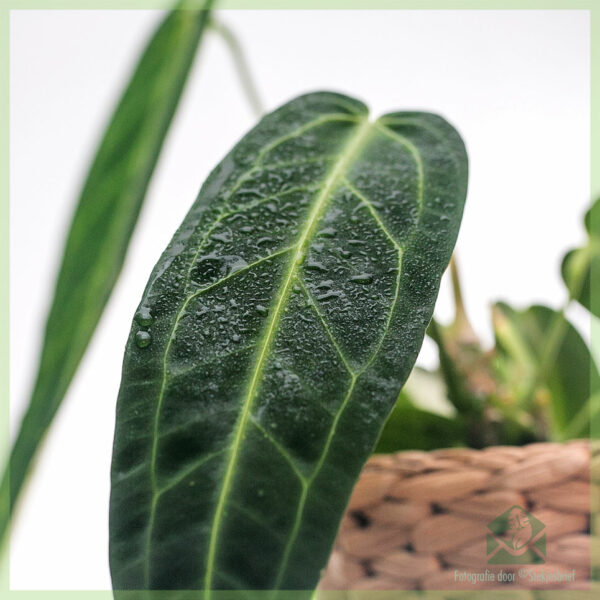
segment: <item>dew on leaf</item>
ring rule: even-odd
[[[355,275],[350,278],[352,282],[363,284],[369,284],[373,282],[373,275],[369,273],[360,273],[362,274]]]
[[[152,338],[150,333],[145,331],[137,331],[135,338],[136,345],[140,348],[144,348],[150,345]]]
[[[310,260],[305,263],[305,268],[309,270],[321,271],[323,272],[327,271],[326,267],[321,263],[316,261]]]
[[[259,245],[273,242],[273,239],[274,238],[266,236],[268,237],[263,237],[259,239],[256,241],[256,245]]]
[[[200,258],[195,269],[195,277],[199,283],[208,282],[233,273],[247,267],[247,262],[241,256],[235,255],[229,255],[219,256],[215,254],[210,254]]]
[[[317,236],[318,235],[322,237],[331,238],[335,237],[337,233],[336,229],[332,227],[326,227],[318,232]]]
[[[317,299],[321,301],[336,297],[340,297],[344,294],[340,291],[334,291],[332,290],[318,296]]]
[[[210,236],[212,240],[228,243],[232,241],[232,235],[231,231],[228,230],[221,233],[215,233]]]
[[[145,327],[151,325],[153,321],[153,318],[151,314],[150,308],[146,306],[141,306],[138,310],[135,315],[135,320],[140,326]]]

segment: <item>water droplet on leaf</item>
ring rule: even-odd
[[[151,325],[153,321],[153,318],[151,314],[150,308],[146,306],[141,306],[138,310],[135,315],[135,320],[140,326],[145,327]]]
[[[318,235],[322,237],[332,238],[336,236],[337,232],[335,228],[331,227],[326,227],[318,232]]]
[[[321,263],[316,261],[310,260],[306,262],[305,267],[306,269],[320,271],[324,272],[327,270],[325,266]]]
[[[352,276],[351,281],[362,284],[369,284],[373,282],[373,275],[368,273],[360,273],[362,274]]]
[[[152,339],[150,333],[145,331],[137,331],[135,338],[136,345],[140,348],[144,348],[150,345]]]

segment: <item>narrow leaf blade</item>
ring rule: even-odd
[[[151,276],[135,317],[125,355],[114,443],[110,521],[110,558],[114,589],[203,589],[208,600],[213,589],[312,589],[326,561],[351,490],[416,359],[458,231],[466,192],[467,158],[460,136],[441,117],[422,113],[395,113],[370,123],[365,105],[349,97],[323,92],[299,97],[264,118],[216,167]]]
[[[96,155],[83,188],[69,232],[46,326],[36,382],[2,482],[2,505],[0,513],[0,535],[4,532],[10,516],[10,507],[16,500],[38,446],[59,407],[94,331],[122,267],[129,242],[154,168],[207,21],[208,10],[174,10],[164,20],[148,44],[114,113]]]

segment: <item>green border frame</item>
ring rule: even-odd
[[[590,198],[600,195],[600,168],[593,168],[600,155],[600,0],[221,0],[217,5],[217,10],[240,9],[341,9],[498,10],[585,10],[590,12],[590,85],[591,99]],[[0,0],[0,77],[3,83],[0,100],[0,187],[4,192],[0,198],[0,281],[5,282],[0,287],[0,380],[6,392],[0,401],[0,431],[4,432],[4,440],[8,440],[9,368],[9,131],[9,14],[11,10],[29,9],[168,9],[174,3],[168,0]],[[512,590],[487,592],[486,591],[446,591],[326,592],[319,595],[319,600],[399,600],[403,599],[444,600],[448,598],[475,598],[491,596],[495,599],[515,600],[523,595],[524,600],[544,598],[562,600],[591,598],[593,592],[556,590],[533,592]],[[9,586],[9,553],[6,552],[0,566],[0,599],[15,600],[113,600],[113,591],[10,591]],[[293,592],[279,593],[276,598],[266,593],[252,593],[251,600],[261,600],[270,596],[270,600],[300,600],[300,594]],[[592,319],[591,330],[592,345],[595,356],[600,356],[600,320]],[[214,600],[239,600],[249,598],[249,593],[214,592]],[[120,593],[117,600],[140,600],[139,593]],[[157,592],[151,594],[153,600],[171,600],[170,593]],[[177,596],[182,600],[199,598],[197,594]],[[600,431],[592,431],[592,439],[600,438]],[[5,448],[0,445],[0,458],[4,456]],[[191,3],[201,4],[203,0],[187,0]],[[593,272],[592,277],[600,277],[600,273]]]

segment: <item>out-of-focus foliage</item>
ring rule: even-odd
[[[449,326],[442,326],[433,320],[427,331],[438,347],[440,367],[436,373],[413,373],[383,431],[376,451],[383,452],[415,448],[428,449],[458,445],[477,447],[499,444],[524,444],[532,441],[563,440],[587,436],[600,429],[600,396],[597,392],[600,377],[586,342],[565,316],[565,310],[554,310],[545,306],[534,306],[516,309],[501,301],[493,305],[491,313],[495,342],[493,348],[484,348],[466,317],[455,262],[451,267],[456,303],[456,318]],[[589,241],[583,248],[571,250],[561,266],[570,297],[593,311],[600,292],[594,289],[592,274],[600,265],[600,202],[596,202],[584,218]],[[439,404],[439,392],[432,394],[423,384],[424,379],[440,377],[446,385],[441,399],[454,405],[454,413],[440,415],[428,405],[427,397]]]
[[[117,281],[155,167],[208,20],[208,9],[213,0],[207,0],[202,10],[183,9],[171,11],[159,26],[147,45],[113,114],[90,168],[69,230],[46,325],[36,381],[3,477],[0,492],[0,539],[8,524],[13,505],[17,499],[39,445],[60,406]]]
[[[569,437],[585,437],[589,435],[589,423],[581,423],[574,428],[573,421],[581,411],[585,410],[590,396],[590,377],[598,377],[597,367],[593,364],[587,344],[571,323],[567,321],[563,314],[544,306],[533,306],[523,310],[516,310],[503,303],[497,303],[493,309],[497,352],[496,371],[506,397],[530,415],[534,420],[536,436],[552,439],[562,439],[567,432]],[[547,334],[555,323],[556,331],[560,330],[560,341],[552,349],[546,340]]]
[[[587,243],[582,247],[569,251],[564,258],[561,267],[562,277],[569,290],[571,297],[576,300],[596,316],[600,318],[600,281],[598,275],[600,275],[600,200],[596,200],[590,210],[586,213],[584,221],[587,235]]]
[[[447,390],[442,378],[439,374],[415,368],[400,394],[395,406],[382,431],[375,452],[386,453],[409,449],[422,450],[431,450],[440,447],[440,439],[447,446],[462,446],[467,432],[462,419],[447,399]]]

